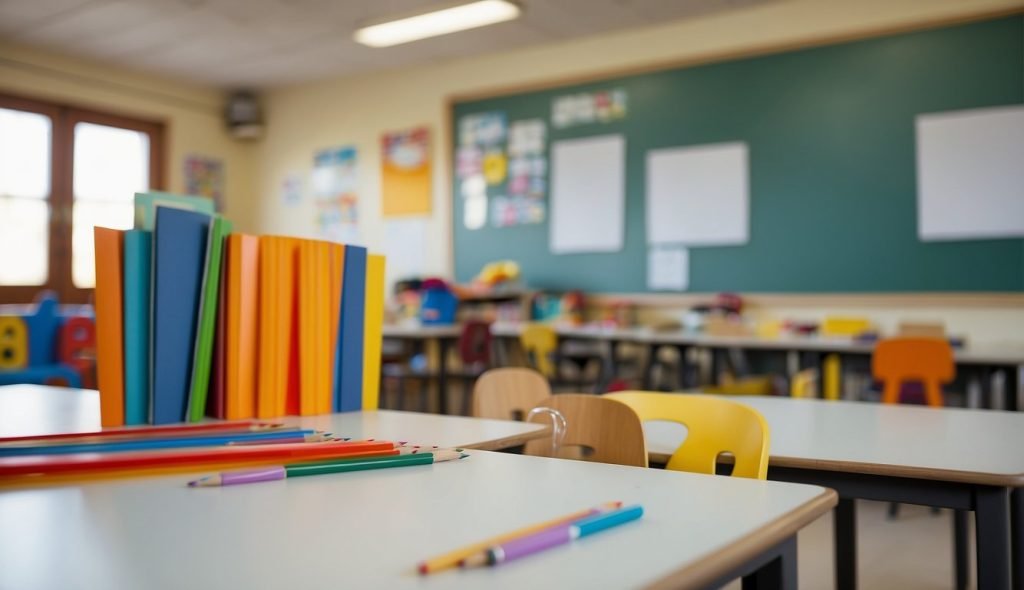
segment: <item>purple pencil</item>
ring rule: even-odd
[[[558,546],[572,542],[580,538],[638,519],[643,515],[643,508],[637,505],[602,513],[567,524],[555,526],[527,536],[493,546],[486,551],[466,560],[464,567],[487,565],[492,566],[525,557]]]

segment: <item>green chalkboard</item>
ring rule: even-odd
[[[509,121],[536,118],[547,120],[547,144],[564,139],[621,132],[627,138],[625,248],[616,253],[555,255],[550,251],[548,221],[539,224],[466,229],[460,178],[454,174],[453,217],[456,280],[470,280],[489,260],[518,260],[530,287],[555,290],[576,289],[597,292],[637,292],[646,291],[645,154],[650,149],[734,141],[746,141],[750,151],[750,241],[743,246],[691,248],[690,253],[690,291],[820,292],[1024,291],[1024,239],[1005,239],[947,242],[920,242],[917,231],[914,116],[923,113],[1024,103],[1024,16],[1014,17],[595,82],[454,104],[453,133],[458,143],[458,125],[463,116],[494,111],[504,113]],[[618,89],[628,92],[628,113],[623,119],[558,129],[551,125],[552,100],[567,94]],[[489,198],[506,192],[506,186],[487,187]]]

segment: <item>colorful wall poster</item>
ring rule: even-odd
[[[483,228],[487,224],[488,214],[488,186],[500,186],[507,176],[508,163],[505,148],[507,133],[507,118],[504,112],[494,111],[464,116],[459,120],[458,133],[458,145],[456,151],[455,175],[459,185],[459,193],[463,200],[463,223],[467,229],[474,230]]]
[[[342,147],[322,150],[315,154],[313,171],[311,175],[312,190],[316,207],[316,225],[318,234],[325,239],[346,243],[354,243],[358,241],[358,206],[356,165],[357,153],[355,147]]]
[[[608,123],[624,118],[627,114],[627,92],[622,88],[559,96],[553,99],[551,119],[553,126],[559,129],[579,125],[597,123]]]
[[[224,165],[222,160],[210,157],[195,155],[188,155],[184,163],[185,189],[186,194],[207,197],[213,199],[216,212],[223,212],[224,174]]]
[[[429,128],[420,127],[415,129],[384,133],[382,137],[382,216],[389,217],[407,215],[430,215],[432,190],[431,181],[431,158],[429,136]]]
[[[545,155],[546,139],[546,123],[539,118],[512,122],[509,127],[508,150],[509,157],[507,174],[506,195],[499,201],[496,196],[491,220],[495,227],[505,227],[526,224],[542,223],[546,216],[547,160]]]

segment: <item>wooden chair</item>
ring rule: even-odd
[[[879,342],[876,346],[872,360],[872,372],[875,379],[883,383],[882,403],[899,403],[904,383],[919,382],[923,385],[927,405],[934,407],[941,407],[945,406],[942,385],[951,382],[955,376],[955,366],[952,348],[946,340],[933,338],[891,338]]]
[[[733,476],[766,480],[769,454],[769,428],[763,416],[753,408],[736,402],[711,396],[687,394],[670,394],[651,392],[631,391],[609,394],[603,397],[621,402],[633,409],[642,421],[669,421],[684,425],[687,430],[686,438],[669,460],[666,469],[709,474],[715,474],[718,460],[723,453],[730,453],[734,459]]]
[[[646,445],[641,423],[635,412],[626,405],[605,396],[600,397],[586,394],[556,394],[541,402],[541,406],[555,410],[565,417],[567,426],[561,447],[569,453],[559,452],[557,456],[565,458],[574,451],[582,451],[579,457],[571,457],[595,462],[644,467],[648,466]],[[525,455],[552,456],[552,446],[549,440],[541,439],[528,442],[525,447]],[[540,422],[549,419],[546,415],[534,416],[533,421]]]
[[[525,368],[501,368],[488,370],[479,377],[473,389],[472,404],[472,417],[523,421],[531,409],[543,403],[551,394],[550,385],[543,375],[531,369]]]

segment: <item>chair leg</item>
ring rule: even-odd
[[[470,403],[472,395],[472,389],[471,385],[474,381],[471,379],[464,379],[462,413],[465,417],[470,415]]]

